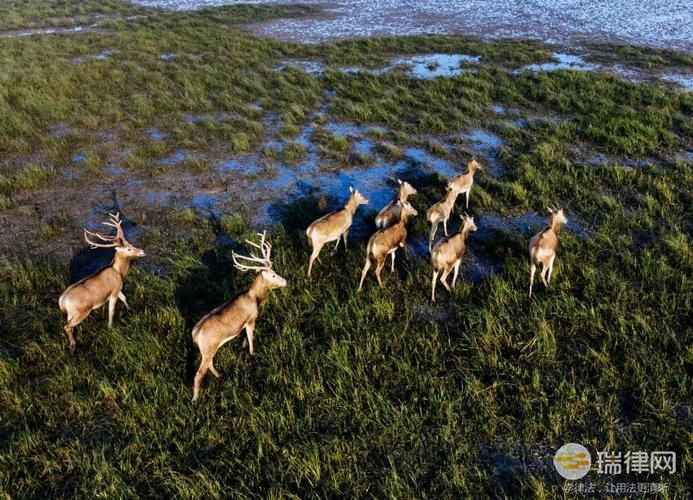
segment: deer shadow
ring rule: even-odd
[[[192,270],[178,282],[174,296],[177,307],[185,322],[185,328],[187,332],[191,332],[197,322],[206,314],[224,302],[229,297],[228,290],[241,292],[240,284],[236,282],[237,274],[233,269],[233,264],[229,250],[241,250],[241,245],[226,232],[219,217],[210,210],[208,214],[208,219],[215,237],[215,247],[202,253],[200,266]],[[191,336],[183,335],[177,348],[184,350],[186,359],[183,369],[183,379],[187,382],[192,382],[196,369],[197,349],[192,342]]]

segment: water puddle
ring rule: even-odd
[[[163,141],[168,137],[167,133],[163,132],[156,128],[150,128],[145,131],[150,139],[156,141]]]
[[[414,78],[427,80],[442,77],[453,77],[461,74],[464,70],[463,64],[468,63],[478,63],[481,57],[461,54],[426,54],[399,58],[392,61],[392,67],[406,66],[410,68],[410,73]]]
[[[302,59],[287,59],[279,62],[279,64],[274,67],[275,71],[282,71],[288,68],[292,68],[301,70],[310,75],[322,75],[325,71],[325,65],[321,61]]]
[[[481,129],[474,129],[462,136],[470,143],[470,149],[485,160],[484,164],[489,174],[497,177],[502,175],[506,169],[499,160],[500,149],[504,144],[504,140],[497,135],[489,131]]]
[[[163,61],[171,61],[175,59],[176,59],[177,55],[175,53],[165,52],[167,53],[162,53],[159,55],[159,59]]]
[[[527,65],[513,72],[517,74],[524,72],[549,72],[562,70],[585,71],[596,71],[600,66],[586,62],[580,55],[556,52],[552,56],[552,61],[544,63]]]
[[[665,81],[674,83],[688,90],[693,90],[693,74],[678,74],[670,73],[662,76],[661,79]]]

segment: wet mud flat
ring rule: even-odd
[[[632,43],[656,47],[692,50],[693,7],[683,0],[672,2],[658,0],[651,2],[630,2],[623,0],[587,4],[570,0],[530,2],[511,0],[499,2],[425,0],[421,2],[399,1],[336,1],[314,0],[307,3],[323,8],[323,14],[310,18],[277,20],[255,26],[253,31],[264,36],[270,36],[285,40],[316,43],[328,40],[362,37],[414,35],[433,33],[440,34],[460,34],[476,36],[486,39],[513,38],[535,38],[546,42],[572,45],[587,40],[595,40]],[[177,9],[193,9],[212,4],[217,5],[227,3],[223,0],[143,0],[145,4]],[[262,3],[279,4],[283,1],[269,0]]]

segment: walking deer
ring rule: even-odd
[[[84,238],[91,248],[115,248],[115,254],[112,263],[89,276],[69,286],[61,295],[58,302],[60,310],[67,315],[67,322],[63,329],[68,337],[70,351],[74,352],[76,345],[73,329],[89,316],[90,312],[101,307],[108,301],[108,328],[112,327],[116,303],[118,299],[129,309],[125,296],[122,291],[124,279],[129,270],[132,260],[145,256],[145,252],[129,243],[125,237],[119,213],[109,215],[109,221],[101,223],[116,229],[116,236],[107,236],[84,229]],[[95,241],[89,238],[96,238],[102,242]]]
[[[558,237],[562,225],[567,223],[563,209],[549,208],[549,225],[530,240],[529,248],[530,266],[530,273],[529,296],[531,298],[534,277],[537,267],[540,263],[542,267],[540,275],[545,287],[549,288],[554,263],[559,242]]]
[[[353,221],[353,217],[359,205],[364,204],[368,204],[368,199],[352,187],[350,187],[350,196],[344,208],[321,217],[315,221],[307,228],[306,233],[312,247],[312,252],[309,260],[308,275],[310,277],[314,261],[319,258],[319,254],[324,245],[336,240],[334,251],[339,247],[340,237],[344,242],[346,248],[348,233]]]
[[[447,282],[447,278],[450,272],[454,270],[452,282],[452,288],[455,287],[461,262],[466,250],[466,241],[470,233],[477,230],[473,218],[466,214],[459,217],[463,220],[463,224],[459,232],[436,243],[431,253],[431,259],[433,270],[431,300],[435,302],[436,279],[441,272],[440,281],[448,291],[451,291],[451,287]]]
[[[415,216],[419,213],[407,202],[397,202],[399,205],[400,217],[397,223],[384,229],[379,230],[370,237],[367,246],[367,252],[365,264],[363,268],[358,290],[361,290],[366,276],[373,262],[375,263],[375,274],[380,287],[383,287],[381,273],[388,255],[391,255],[391,272],[394,272],[395,256],[397,249],[405,246],[407,234],[406,223],[410,216]]]
[[[469,209],[469,197],[474,181],[474,176],[477,170],[483,170],[483,168],[474,158],[468,162],[467,166],[468,170],[467,173],[455,177],[450,183],[459,194],[466,194],[466,208]]]
[[[400,209],[401,205],[397,203],[398,201],[402,203],[406,202],[409,196],[415,195],[417,191],[412,185],[405,181],[398,179],[397,180],[399,187],[397,196],[380,211],[376,217],[375,220],[376,227],[381,228],[381,229],[390,226],[398,221],[400,217]]]
[[[199,320],[192,330],[192,341],[199,348],[201,355],[201,362],[194,379],[193,392],[193,402],[198,399],[200,386],[208,370],[216,377],[220,377],[220,373],[214,367],[213,360],[216,353],[221,346],[240,335],[244,328],[247,336],[243,343],[247,342],[250,354],[254,355],[254,330],[260,307],[267,298],[272,289],[281,288],[287,285],[287,281],[272,270],[271,253],[271,244],[265,241],[265,233],[257,233],[260,237],[260,244],[245,240],[248,244],[260,250],[261,254],[260,258],[252,252],[250,256],[243,256],[233,252],[232,257],[235,267],[241,271],[258,271],[256,277],[248,290],[216,308]]]
[[[436,203],[427,210],[427,220],[431,227],[429,239],[429,251],[431,251],[432,245],[440,222],[443,222],[445,236],[448,236],[447,223],[459,192],[452,182],[447,185],[447,191],[444,199]]]

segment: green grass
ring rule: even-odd
[[[305,7],[274,8],[241,6],[184,13],[143,11],[147,17],[110,23],[107,34],[3,39],[0,50],[0,214],[3,221],[0,266],[0,497],[374,497],[379,498],[558,497],[564,487],[551,462],[554,451],[566,442],[580,442],[594,451],[676,450],[679,472],[672,476],[630,476],[617,481],[668,483],[668,498],[686,498],[691,466],[691,332],[686,320],[691,316],[693,163],[673,160],[677,152],[693,146],[693,96],[661,85],[631,84],[607,75],[565,71],[541,75],[512,75],[507,69],[548,59],[552,48],[537,42],[488,42],[441,36],[373,39],[305,46],[255,38],[242,30],[242,22],[310,13]],[[462,165],[469,159],[459,133],[479,126],[503,137],[503,176],[478,175],[469,208],[481,230],[468,241],[472,251],[490,259],[500,271],[476,283],[463,279],[451,295],[439,287],[439,304],[429,304],[431,268],[426,260],[400,255],[395,276],[385,273],[387,288],[380,291],[371,275],[362,294],[355,293],[366,245],[355,240],[332,257],[326,249],[311,281],[305,279],[308,251],[304,228],[330,205],[326,198],[289,199],[271,236],[276,270],[289,281],[289,288],[274,293],[258,319],[254,358],[235,341],[221,348],[215,365],[226,373],[223,380],[207,377],[198,405],[190,403],[192,377],[198,361],[189,332],[200,316],[246,288],[252,277],[235,271],[229,255],[254,233],[252,206],[210,217],[189,208],[129,205],[129,184],[104,180],[103,167],[112,162],[155,191],[183,174],[208,190],[237,180],[218,177],[216,161],[260,150],[266,137],[279,135],[288,144],[281,150],[265,149],[259,179],[270,177],[278,162],[301,162],[307,151],[295,138],[308,122],[324,123],[342,119],[386,128],[372,133],[379,159],[400,160],[407,146],[417,146]],[[113,189],[126,199],[124,213],[137,224],[137,242],[149,255],[134,267],[124,286],[132,310],[118,310],[115,328],[110,331],[100,310],[77,328],[78,353],[69,355],[56,299],[70,282],[70,252],[82,248],[80,228],[96,206],[60,205],[60,193],[76,185],[87,194]],[[522,215],[558,203],[587,230],[584,236],[564,231],[553,286],[528,300],[527,234],[511,227],[482,233],[484,217]],[[478,72],[432,81],[411,80],[405,73],[349,75],[330,70],[321,79],[295,69],[273,70],[283,57],[319,58],[333,68],[345,64],[379,65],[394,55],[427,52],[460,52],[483,56]],[[0,9],[4,29],[72,22],[75,15],[131,15],[134,7],[116,2],[15,2]],[[311,139],[322,148],[321,168],[339,168],[334,160],[376,164],[377,158],[351,159],[348,140],[318,128]],[[650,67],[675,67],[689,56],[674,52],[624,48],[618,53],[625,63],[647,59]],[[433,176],[419,179],[413,203],[421,213],[441,196],[445,180]],[[522,117],[550,117],[521,127],[490,110],[499,103]],[[584,152],[611,154],[622,166],[587,166]],[[175,169],[159,165],[179,149],[191,155]],[[424,238],[428,229],[422,215],[411,223],[411,239]],[[73,60],[112,49],[111,58]],[[627,158],[645,160],[645,168],[625,167]],[[75,169],[82,177],[67,183],[64,168]],[[149,137],[151,127],[168,134],[159,141]],[[79,151],[86,161],[72,162]]]

